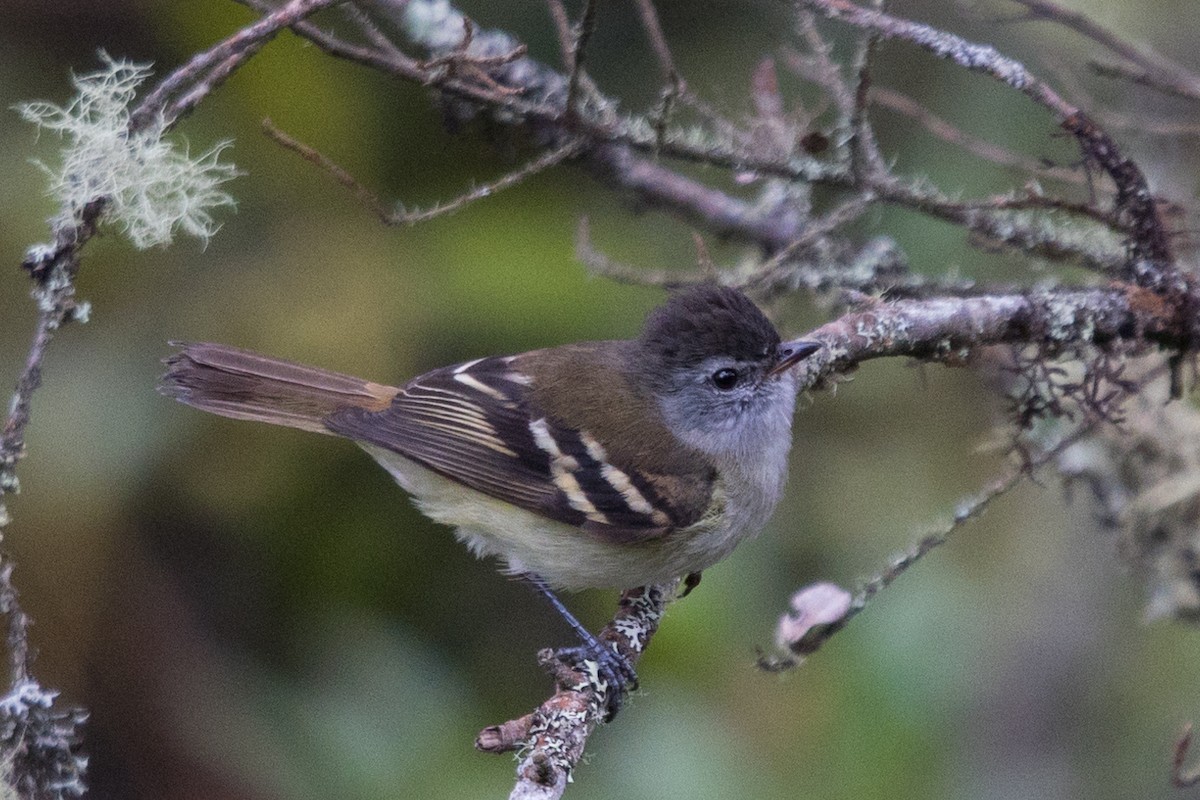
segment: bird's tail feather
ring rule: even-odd
[[[193,407],[227,417],[259,421],[323,433],[332,433],[323,422],[334,411],[349,407],[379,410],[387,407],[398,390],[350,376],[219,344],[171,342],[181,350],[164,360],[168,368],[159,386],[161,393]]]

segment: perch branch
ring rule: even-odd
[[[477,750],[498,754],[518,750],[524,751],[517,769],[517,780],[509,800],[556,800],[561,797],[583,753],[588,738],[604,717],[610,689],[595,672],[564,663],[550,650],[542,650],[538,661],[554,677],[555,693],[531,713],[510,721],[485,728],[476,739]],[[600,632],[598,638],[635,664],[647,647],[678,587],[677,581],[669,584],[631,589],[623,593],[613,620]]]
[[[1186,339],[1192,322],[1183,308],[1174,307],[1142,287],[1126,285],[1107,288],[1061,289],[957,298],[945,297],[868,303],[865,309],[849,313],[810,332],[803,338],[820,342],[825,346],[798,367],[803,388],[822,387],[831,375],[848,371],[867,360],[891,356],[962,362],[975,348],[998,344],[1039,344],[1052,353],[1086,345],[1106,346],[1124,344],[1142,349],[1150,343],[1175,350]]]

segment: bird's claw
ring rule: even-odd
[[[595,665],[595,674],[598,679],[596,687],[603,691],[606,722],[611,721],[620,709],[627,693],[638,688],[638,676],[631,662],[625,656],[605,645],[593,637],[590,641],[580,646],[563,648],[556,651],[556,656],[565,663],[583,668],[589,662]]]

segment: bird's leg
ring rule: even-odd
[[[683,583],[683,590],[679,596],[681,599],[687,597],[701,582],[702,576],[702,572],[689,572],[685,577]]]
[[[539,575],[525,572],[524,577],[552,606],[568,624],[583,644],[579,647],[563,648],[556,651],[556,655],[563,660],[577,665],[584,661],[595,661],[598,674],[607,684],[607,706],[606,721],[611,720],[617,713],[627,690],[637,688],[638,678],[633,666],[625,656],[600,641],[580,623]]]

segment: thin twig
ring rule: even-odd
[[[344,15],[355,24],[372,46],[381,52],[386,53],[393,58],[402,60],[408,58],[380,28],[376,23],[364,10],[354,3],[348,3],[341,8]]]
[[[976,44],[926,25],[857,6],[847,0],[802,0],[804,5],[815,8],[831,18],[843,20],[857,27],[877,32],[881,37],[905,40],[967,69],[987,74],[1021,92],[1054,114],[1060,125],[1075,136],[1086,156],[1105,170],[1117,187],[1116,205],[1131,220],[1130,241],[1133,256],[1123,277],[1142,282],[1150,280],[1155,288],[1182,295],[1187,292],[1186,279],[1174,269],[1168,238],[1142,171],[1135,163],[1125,157],[1115,142],[1095,121],[1071,104],[1017,61],[1002,55],[992,47]],[[1154,264],[1153,275],[1147,275],[1137,264],[1142,261]],[[1164,274],[1169,272],[1168,287],[1160,285]]]
[[[855,593],[844,615],[814,631],[802,639],[802,653],[770,655],[760,652],[757,665],[767,672],[780,672],[799,666],[798,655],[806,657],[814,653],[853,619],[865,610],[876,597],[931,552],[944,544],[967,523],[978,518],[994,500],[1008,493],[1037,469],[1049,462],[1090,432],[1092,425],[1084,425],[1065,437],[1028,463],[1022,461],[988,482],[977,494],[960,502],[951,517],[920,537],[915,544],[891,560],[885,567],[863,583]]]
[[[48,247],[38,247],[30,252],[23,265],[35,282],[34,295],[38,302],[40,311],[21,372],[0,434],[0,520],[6,524],[9,517],[2,504],[4,494],[16,491],[19,485],[16,473],[17,462],[25,455],[25,431],[31,419],[33,394],[40,388],[42,381],[42,366],[47,348],[55,333],[65,324],[73,320],[76,310],[74,280],[79,268],[79,251],[96,233],[98,222],[106,204],[105,200],[99,199],[84,207],[78,221],[73,225],[64,225],[56,230],[54,243]]]
[[[391,75],[424,84],[429,79],[418,60],[405,54],[398,47],[366,47],[348,42],[334,34],[306,21],[298,21],[289,26],[295,33],[309,41],[329,55],[361,64]],[[261,13],[266,13],[274,7],[270,0],[233,0]],[[372,41],[374,36],[367,35]]]
[[[1102,77],[1129,81],[1135,84],[1155,89],[1161,92],[1194,101],[1200,99],[1200,79],[1195,83],[1188,82],[1182,83],[1169,76],[1164,76],[1160,73],[1113,62],[1105,62],[1090,58],[1088,64],[1095,73]]]
[[[292,0],[285,5],[272,10],[259,20],[234,34],[208,50],[195,56],[160,82],[152,92],[148,94],[131,114],[130,129],[139,130],[154,114],[163,113],[170,123],[185,115],[203,98],[219,85],[266,42],[273,38],[282,30],[325,8],[347,0]],[[170,103],[170,98],[185,86],[189,88],[187,96]],[[211,74],[206,78],[199,77],[210,70]]]
[[[468,204],[494,195],[519,183],[537,174],[576,156],[582,151],[582,146],[577,142],[569,142],[543,154],[519,168],[491,182],[480,185],[448,201],[428,210],[394,211],[384,220],[390,225],[409,225],[424,221],[459,210]]]
[[[871,69],[876,49],[879,42],[879,35],[865,30],[849,63],[855,78],[852,107],[846,125],[854,133],[851,145],[851,166],[855,173],[861,175],[875,174],[880,175],[886,174],[887,168],[874,135],[874,131],[868,120],[869,104],[869,93],[872,86]],[[884,0],[874,0],[873,8],[881,11],[884,7]]]
[[[1025,19],[1046,20],[1070,29],[1100,44],[1140,68],[1136,73],[1142,77],[1141,83],[1176,95],[1200,100],[1200,76],[1185,69],[1152,50],[1138,46],[1098,24],[1091,16],[1065,7],[1051,0],[1011,0],[1027,8]],[[1132,77],[1135,71],[1122,67],[1113,77]]]
[[[1085,184],[1085,179],[1079,170],[1050,166],[969,134],[936,115],[927,108],[908,96],[891,89],[876,86],[871,89],[871,101],[890,110],[904,115],[914,120],[933,136],[963,149],[979,158],[1004,167],[1010,167],[1048,178],[1078,185]]]
[[[1086,218],[1102,225],[1114,233],[1123,233],[1123,227],[1116,213],[1097,208],[1091,204],[1075,202],[1033,191],[1026,191],[977,200],[962,201],[963,210],[977,210],[1016,211],[1037,209],[1064,213]]]
[[[1173,753],[1171,778],[1173,786],[1180,789],[1189,788],[1200,783],[1200,768],[1193,767],[1190,771],[1184,767],[1191,746],[1193,735],[1193,724],[1188,721],[1177,738]]]
[[[762,264],[741,286],[746,289],[762,289],[786,279],[792,268],[789,262],[801,251],[858,218],[869,209],[874,199],[870,192],[853,196],[819,218],[811,221],[802,234]]]
[[[591,240],[590,233],[590,225],[587,217],[582,217],[577,225],[575,254],[577,259],[590,273],[601,276],[617,282],[636,285],[653,285],[669,287],[688,285],[704,282],[708,276],[700,272],[689,273],[681,270],[646,269],[619,262],[596,249]]]
[[[652,122],[659,142],[665,139],[668,124],[676,103],[687,93],[687,87],[677,68],[669,46],[666,40],[653,0],[636,0],[640,19],[659,64],[666,85],[661,93],[659,103],[652,117]]]
[[[387,205],[373,192],[362,184],[346,170],[329,157],[280,130],[268,119],[263,119],[263,132],[275,142],[317,166],[348,190],[388,226],[411,225],[461,210],[466,205],[494,195],[579,154],[582,148],[578,142],[570,142],[547,152],[496,180],[478,186],[430,209],[398,210]]]
[[[676,93],[684,91],[686,86],[678,70],[663,31],[657,10],[653,0],[636,0],[640,20],[646,32],[659,64],[663,79],[674,88]]]
[[[572,53],[573,40],[570,19],[562,0],[547,0],[547,6],[553,23],[559,46],[561,60],[564,71],[569,72],[572,66]]]
[[[1123,114],[1109,110],[1099,114],[1110,128],[1169,138],[1184,137],[1195,137],[1200,136],[1200,123],[1179,121],[1171,119],[1153,117],[1143,114]]]
[[[568,121],[573,120],[579,113],[578,107],[581,84],[581,79],[584,75],[584,69],[588,44],[596,26],[596,0],[586,0],[580,21],[572,27],[568,81],[568,88],[565,111]]]
[[[363,185],[346,170],[327,156],[291,136],[280,129],[268,118],[264,118],[262,125],[263,131],[267,136],[278,144],[317,166],[328,174],[338,183],[353,193],[357,200],[386,222],[391,218],[392,211],[375,193]]]

